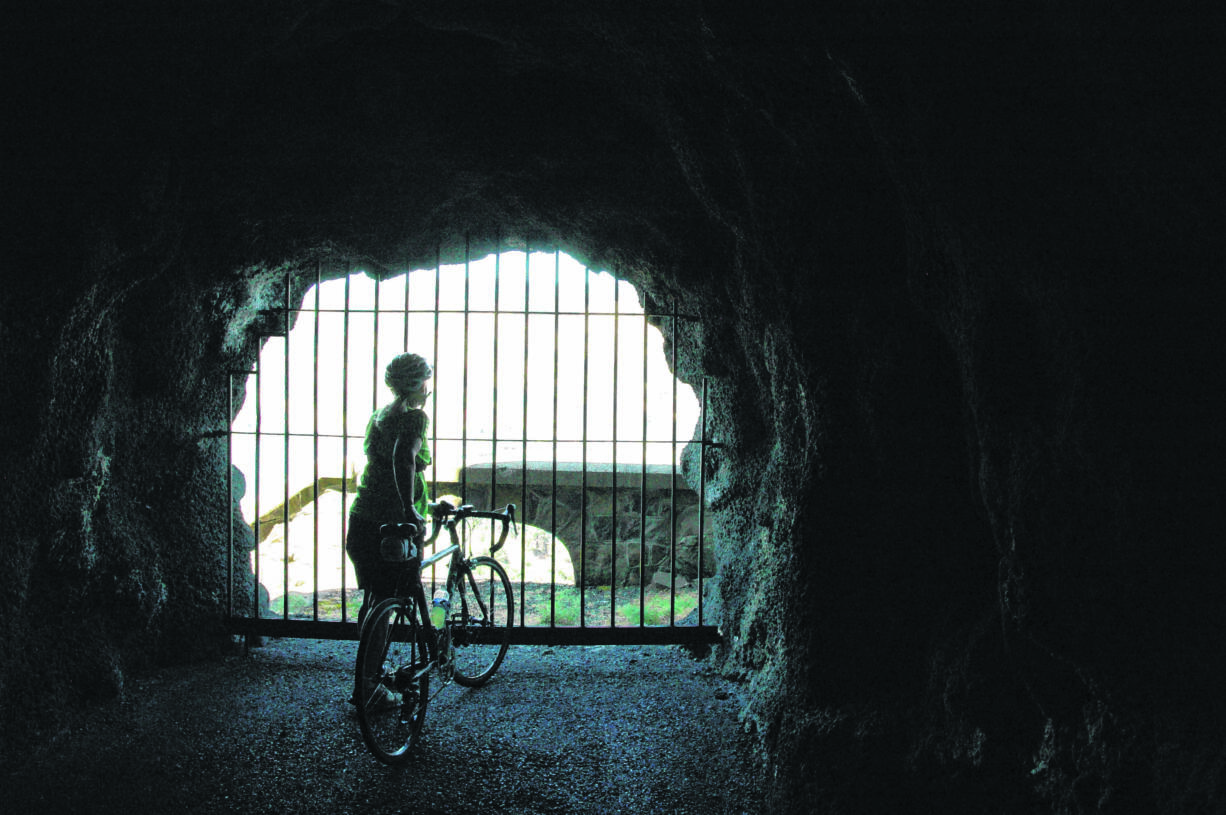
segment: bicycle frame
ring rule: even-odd
[[[422,627],[433,634],[426,638],[429,658],[426,670],[444,665],[439,646],[450,644],[442,642],[442,636],[448,632],[446,626],[441,630],[435,627],[430,616],[430,602],[427,598],[423,580],[425,570],[446,558],[450,557],[444,584],[449,594],[455,597],[457,580],[468,580],[482,615],[487,616],[489,611],[477,588],[467,567],[467,556],[458,532],[459,525],[469,518],[499,520],[504,524],[498,541],[491,547],[490,554],[496,553],[505,543],[510,528],[514,526],[515,504],[509,504],[501,511],[477,511],[470,505],[463,505],[457,508],[445,501],[431,504],[433,530],[429,538],[422,542],[421,548],[434,545],[443,529],[448,533],[450,545],[426,558],[409,560],[398,581],[396,596],[410,602],[417,610]],[[467,595],[460,592],[461,602],[468,603]]]

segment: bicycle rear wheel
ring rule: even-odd
[[[416,609],[394,597],[383,602],[368,614],[363,624],[357,653],[355,703],[361,733],[367,746],[377,759],[386,764],[397,764],[405,761],[420,735],[429,696],[428,652],[425,646],[425,634],[417,618]]]
[[[487,683],[501,664],[507,652],[514,615],[514,600],[511,583],[503,567],[492,558],[483,556],[471,559],[457,573],[451,596],[451,613],[448,624],[454,649],[454,678],[457,683],[469,687],[478,687]]]

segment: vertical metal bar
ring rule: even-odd
[[[613,357],[612,374],[612,437],[610,506],[611,512],[610,545],[611,549],[610,564],[610,627],[617,627],[617,565],[619,532],[618,523],[618,503],[619,499],[617,466],[618,460],[617,450],[618,430],[618,366],[620,354],[619,339],[620,309],[620,282],[614,275]]]
[[[584,360],[582,402],[581,447],[581,467],[580,558],[578,587],[580,594],[580,627],[586,627],[586,555],[588,512],[587,480],[588,436],[588,409],[590,329],[590,270],[585,265],[584,274]]]
[[[289,524],[290,518],[289,495],[290,435],[289,396],[290,356],[289,319],[291,278],[288,267],[284,279],[284,304],[283,309],[284,331],[283,412],[283,501],[282,505],[283,517],[283,587],[283,606],[282,619],[289,619],[289,570],[290,556],[289,552],[290,538]]]
[[[410,280],[412,270],[405,263],[403,294],[403,322],[401,352],[409,352],[410,320],[412,306],[410,292]],[[437,357],[432,353],[429,363],[437,368]],[[432,477],[429,495],[433,495],[434,482]],[[432,405],[429,416],[434,416],[435,412]],[[431,458],[433,467],[433,446],[431,446]],[[435,388],[431,388],[431,393],[434,394]],[[377,335],[377,322],[376,324],[376,337]],[[425,409],[424,403],[421,408]]]
[[[341,433],[342,455],[341,524],[342,534],[341,583],[341,606],[342,622],[348,622],[347,559],[343,556],[345,542],[347,538],[347,500],[348,444],[349,440],[348,421],[348,390],[349,378],[348,373],[349,351],[350,303],[352,266],[351,262],[347,261],[344,289],[343,309],[342,374],[342,398]]]
[[[380,310],[380,290],[382,281],[372,275],[375,283],[373,323],[373,344],[371,360],[371,378],[372,382],[371,401],[371,416],[378,408],[379,384],[379,332]]]
[[[709,381],[705,376],[702,382],[699,429],[700,457],[700,467],[698,497],[699,518],[697,564],[697,595],[698,625],[704,625],[703,597],[704,567],[703,559],[705,530],[705,490],[707,466],[706,461],[708,445],[707,420],[708,391]]]
[[[373,337],[371,358],[371,379],[372,385],[370,401],[370,409],[366,416],[372,417],[378,409],[380,376],[379,375],[379,330],[380,308],[380,293],[382,280],[376,275],[372,273],[370,276],[374,283],[373,320],[372,327]],[[363,447],[365,439],[363,435]]]
[[[499,341],[501,310],[500,294],[501,266],[501,234],[496,238],[495,253],[494,305],[492,318],[493,322],[493,365],[491,406],[492,404],[491,433],[492,441],[489,494],[488,504],[492,506],[496,499],[497,468],[499,437],[498,429],[499,357],[500,345]],[[495,522],[491,520],[490,525],[492,531]]]
[[[470,237],[466,232],[464,259],[465,274],[463,308],[463,330],[461,356],[463,364],[461,403],[461,458],[460,481],[462,497],[467,499],[467,427],[468,410],[469,326],[470,319],[469,310],[469,298],[471,283],[470,260]]]
[[[676,302],[674,299],[671,305],[670,328],[672,336],[671,349],[671,369],[673,373],[671,397],[671,408],[672,412],[671,431],[670,529],[670,610],[669,614],[670,626],[676,626],[676,576],[677,554],[677,448],[678,442],[677,421],[678,383],[676,375],[677,369],[678,314]]]
[[[649,391],[648,366],[648,323],[645,307],[642,323],[643,384],[642,417],[642,443],[640,489],[640,548],[639,571],[639,594],[640,622],[645,626],[645,593],[647,561],[646,541],[647,537],[647,512],[648,500],[647,485],[648,463],[648,395]]]
[[[431,416],[435,419],[431,423],[432,430],[431,447],[431,494],[438,497],[435,493],[437,489],[438,434],[437,427],[437,414],[438,386],[437,378],[440,320],[439,310],[441,305],[440,295],[441,281],[441,245],[436,243],[435,283],[434,288],[433,338],[431,362],[434,367],[436,379],[435,385],[432,389]]]
[[[523,403],[521,431],[521,516],[526,516],[528,511],[528,418],[529,401],[528,397],[530,328],[530,306],[531,254],[530,245],[525,241],[524,329],[523,388]],[[520,545],[521,558],[520,581],[520,627],[524,626],[526,618],[526,604],[527,544],[528,536],[526,530],[521,532]]]
[[[379,329],[381,280],[374,274],[369,274],[374,283],[374,293],[372,325],[372,330],[371,377],[372,384],[369,409],[367,416],[372,417],[378,409],[379,391]],[[363,447],[365,440],[363,436]]]
[[[468,499],[467,483],[468,479],[467,462],[468,437],[467,433],[468,421],[468,389],[470,310],[471,276],[470,236],[466,232],[464,259],[465,274],[463,308],[463,330],[462,349],[463,369],[461,422],[461,465],[460,472],[461,498]],[[432,591],[435,587],[437,570],[432,566]],[[464,534],[463,527],[460,534]]]
[[[320,294],[322,261],[317,261],[315,268],[313,315],[313,355],[312,359],[313,381],[313,414],[312,418],[313,462],[312,490],[314,511],[313,516],[313,583],[316,589],[313,604],[312,619],[319,620],[319,564],[320,554],[319,539],[320,535],[319,488],[319,364],[320,332]]]
[[[494,259],[495,273],[493,303],[493,366],[491,403],[492,407],[491,430],[492,441],[489,494],[488,504],[492,507],[496,498],[498,447],[499,443],[498,422],[498,385],[500,338],[501,300],[501,235],[500,230],[496,238]],[[489,524],[492,536],[495,523],[492,519]]]
[[[552,439],[551,499],[550,602],[550,627],[556,627],[556,571],[558,487],[557,476],[558,452],[558,393],[560,334],[560,250],[555,248],[554,291],[553,394],[552,417],[553,430]],[[572,563],[572,580],[575,574],[574,564]]]
[[[260,562],[260,539],[263,525],[260,519],[260,493],[262,414],[262,378],[260,361],[258,355],[254,372],[255,388],[255,404],[256,410],[254,439],[255,443],[254,453],[253,504],[253,527],[254,537],[252,554],[254,587],[252,603],[253,619],[260,619],[260,579],[261,575]]]

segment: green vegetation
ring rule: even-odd
[[[289,617],[296,619],[314,619],[315,596],[310,593],[292,593],[288,596],[289,602]],[[336,590],[318,594],[318,620],[341,620],[341,593]],[[349,620],[356,620],[362,601],[362,591],[350,588],[346,601]],[[283,616],[285,597],[277,597],[270,602],[269,612],[276,616]]]
[[[670,624],[670,610],[673,615],[672,619],[680,620],[697,606],[697,599],[694,593],[677,595],[673,612],[668,593],[645,596],[641,610],[638,598],[620,603],[618,607],[618,624],[657,626]]]
[[[576,626],[584,622],[589,626],[610,626],[612,592],[609,586],[587,587],[586,598],[581,598],[579,590],[572,586],[557,586],[552,595],[548,584],[527,584],[521,600],[524,610],[524,624],[530,626]],[[618,591],[618,601],[616,605],[616,626],[660,626],[670,624],[670,619],[680,621],[697,606],[697,594],[692,590],[678,592],[674,603],[667,591],[649,590],[645,593],[641,611],[638,587],[625,587]]]
[[[581,605],[579,592],[576,588],[569,586],[559,586],[552,600],[553,616],[553,624],[559,626],[574,626],[580,624],[580,609]],[[544,597],[538,601],[536,612],[543,621],[543,624],[548,624],[551,602],[549,594],[545,593]]]
[[[577,626],[581,624],[581,607],[587,626],[603,627],[610,625],[610,604],[613,594],[609,586],[588,586],[585,599],[573,585],[557,585],[552,592],[548,584],[525,584],[523,596],[516,592],[516,622],[518,626],[521,603],[524,610],[523,624],[530,626]],[[617,593],[616,626],[665,626],[672,620],[680,621],[697,607],[697,595],[693,589],[679,590],[674,602],[666,590],[648,589],[643,596],[641,610],[639,588],[623,587]],[[318,606],[318,620],[341,621],[342,592],[337,590],[319,593],[317,602],[312,593],[293,593],[289,595],[289,617],[295,619],[315,619],[316,601]],[[346,591],[347,620],[356,621],[362,600],[362,591],[355,589]],[[277,597],[271,601],[269,611],[273,616],[283,616],[285,597]]]

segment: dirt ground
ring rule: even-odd
[[[355,642],[282,639],[221,662],[178,667],[129,681],[123,699],[99,707],[20,766],[5,768],[2,785],[6,811],[40,813],[507,813],[684,813],[719,815],[761,812],[761,774],[737,719],[738,689],[674,646],[513,647],[495,680],[481,690],[444,686],[429,707],[420,751],[404,768],[386,768],[367,754],[348,702]]]

